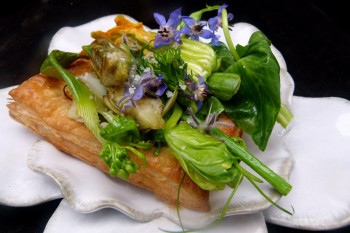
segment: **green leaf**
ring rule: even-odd
[[[234,120],[237,125],[250,135],[261,150],[265,149],[269,138],[276,121],[277,116],[279,112],[281,104],[280,97],[280,67],[270,48],[270,41],[266,38],[262,32],[258,31],[253,33],[249,41],[248,45],[243,48],[237,49],[242,57],[226,71],[241,75],[241,83],[240,88],[234,98],[229,101],[223,102],[227,113],[230,118]]]
[[[171,91],[175,91],[179,85],[183,85],[186,83],[185,80],[186,75],[187,65],[181,57],[180,49],[166,46],[162,46],[154,50],[154,58],[158,62],[147,64],[152,67],[156,75],[162,74],[164,76],[164,80],[168,87]]]
[[[165,138],[168,144],[175,156],[179,161],[186,172],[191,178],[195,182],[202,188],[206,190],[214,190],[223,189],[227,183],[231,183],[236,180],[238,173],[232,165],[235,159],[229,152],[224,143],[214,138],[207,134],[204,134],[189,126],[187,122],[183,122],[175,126],[165,132]]]
[[[247,165],[268,182],[282,195],[287,195],[293,187],[289,183],[276,173],[268,167],[257,158],[248,151],[246,147],[244,142],[237,141],[233,138],[228,137],[227,135],[218,129],[212,128],[210,131],[211,135],[221,140],[227,147],[229,151]],[[243,175],[251,180],[254,180],[260,182],[260,180],[255,178],[252,175],[245,171],[241,171],[241,173],[245,173]]]
[[[222,42],[220,42],[220,46],[212,46],[216,54],[217,59],[221,62],[217,62],[221,65],[218,65],[217,70],[222,72],[224,71],[235,62],[234,58],[231,53],[227,46]]]
[[[64,68],[68,67],[71,63],[80,58],[87,58],[86,56],[76,53],[65,52],[57,50],[54,50],[49,54],[56,59],[59,65],[63,68]],[[43,74],[47,75],[47,76],[62,80],[62,77],[55,66],[52,63],[51,58],[47,57],[41,66],[40,71]]]
[[[98,112],[96,108],[95,98],[87,86],[67,70],[62,67],[69,65],[68,61],[72,61],[74,57],[75,58],[80,57],[76,54],[63,52],[57,50],[53,50],[46,59],[43,64],[41,68],[41,73],[48,75],[52,75],[54,71],[58,79],[64,80],[73,96],[73,98],[77,105],[77,112],[79,116],[81,116],[86,126],[94,135],[97,138],[101,141],[100,134],[99,121]]]
[[[103,138],[108,140],[111,141],[117,142],[119,144],[134,143],[139,141],[140,139],[140,134],[138,129],[137,124],[134,120],[128,118],[115,115],[112,122],[107,125],[106,127],[102,128],[100,133]]]

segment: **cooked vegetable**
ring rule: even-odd
[[[122,86],[127,81],[129,76],[129,72],[131,68],[132,55],[129,49],[125,44],[121,44],[118,46],[114,44],[110,41],[106,39],[102,38],[97,40],[91,50],[91,64],[95,72],[100,79],[103,84],[107,87],[112,86]]]
[[[172,150],[184,169],[195,182],[201,187],[208,190],[223,189],[226,184],[232,187],[234,186],[243,168],[237,168],[239,162],[242,161],[273,186],[277,191],[283,195],[287,195],[291,189],[291,185],[265,165],[247,150],[242,144],[242,139],[231,138],[215,127],[208,127],[211,136],[191,127],[187,122],[183,122],[176,124],[182,114],[179,107],[175,105],[173,114],[167,123],[164,134],[168,145]]]

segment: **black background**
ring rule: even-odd
[[[13,0],[6,2],[7,6],[0,6],[0,88],[16,85],[34,74],[38,73],[41,63],[47,54],[48,45],[55,32],[64,26],[76,26],[106,15],[121,13],[127,14],[153,28],[158,27],[153,17],[153,12],[157,11],[167,17],[171,11],[181,6],[183,15],[186,15],[205,6],[225,3],[229,4],[228,11],[235,15],[233,22],[246,22],[254,25],[264,32],[274,45],[283,55],[286,61],[288,70],[295,82],[295,95],[310,97],[324,97],[335,96],[350,99],[350,31],[348,9],[340,0],[326,1],[296,0],[292,1],[264,0],[259,1],[247,0],[225,1],[179,1],[103,0],[99,1],[87,0],[57,0],[23,1]],[[14,232],[39,233],[44,231],[45,225],[61,200],[56,200],[31,207],[16,207],[0,206],[0,233]],[[300,233],[309,231],[292,229],[267,224],[269,233],[278,232],[291,232]],[[350,232],[350,227],[347,227],[327,232]]]

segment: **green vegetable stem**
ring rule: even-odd
[[[250,167],[275,188],[279,193],[283,195],[287,195],[290,191],[292,187],[290,184],[259,160],[255,156],[248,152],[245,148],[240,145],[234,140],[218,129],[216,128],[211,128],[210,133],[213,136],[219,139],[224,141],[225,144],[232,154],[237,157]]]
[[[261,180],[242,168],[239,164],[240,160],[245,163],[270,184],[282,195],[287,195],[290,191],[292,186],[276,173],[269,168],[248,151],[244,145],[231,138],[215,127],[209,127],[209,135],[199,129],[193,128],[186,122],[177,123],[181,117],[182,111],[178,105],[175,105],[173,112],[165,126],[164,135],[168,145],[171,149],[176,157],[180,162],[183,168],[193,181],[197,183],[202,188],[208,190],[214,190],[223,189],[227,184],[231,187],[235,187],[241,174],[254,181],[261,182]]]

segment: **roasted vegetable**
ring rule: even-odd
[[[126,81],[128,80],[130,68],[131,68],[132,57],[131,53],[129,49],[126,45],[122,44],[118,46],[114,44],[110,41],[104,38],[96,40],[96,41],[91,50],[91,64],[94,70],[101,81],[106,87],[113,86],[123,86]]]

